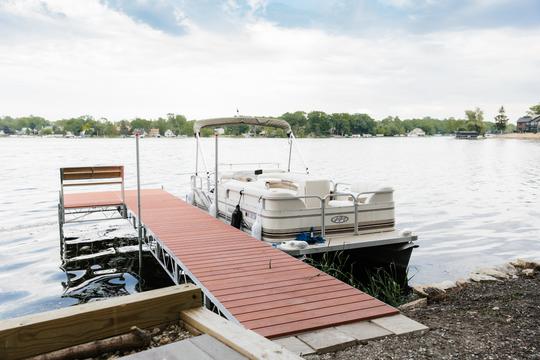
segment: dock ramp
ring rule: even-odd
[[[398,314],[398,310],[261,241],[212,217],[208,214],[163,190],[149,189],[141,191],[141,218],[144,229],[144,238],[152,253],[176,284],[192,282],[203,290],[206,306],[229,319],[268,338],[275,338],[307,331]],[[129,190],[124,193],[116,191],[64,194],[63,205],[65,209],[90,209],[117,203],[124,200],[128,218],[136,224],[137,202],[136,191]]]

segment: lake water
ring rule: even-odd
[[[412,282],[423,283],[459,278],[478,267],[496,264],[518,257],[540,257],[540,141],[489,139],[481,141],[467,141],[444,137],[422,138],[312,139],[299,139],[298,144],[312,173],[330,177],[343,182],[360,182],[374,187],[391,186],[395,189],[397,227],[414,230],[419,236],[419,248],[414,250],[411,262]],[[79,301],[78,296],[63,296],[66,275],[60,268],[57,208],[60,167],[120,164],[125,165],[127,188],[135,187],[135,139],[64,139],[42,138],[2,138],[0,142],[0,319],[71,305]],[[194,168],[195,147],[193,139],[141,139],[142,182],[144,187],[161,187],[181,197],[189,191],[189,174]],[[286,162],[288,149],[286,139],[224,139],[220,140],[220,162]],[[121,289],[120,293],[135,291],[137,279],[128,273],[108,280],[107,286]],[[208,164],[212,164],[213,143],[211,139],[203,139]],[[101,283],[84,285],[103,287]],[[296,161],[296,170],[302,166]]]

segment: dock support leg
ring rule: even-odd
[[[142,240],[143,234],[141,216],[141,200],[140,179],[139,140],[140,135],[137,132],[136,137],[136,161],[137,183],[137,221],[138,235],[139,257],[139,291],[143,292],[142,291]]]
[[[60,248],[60,257],[64,262],[65,248],[65,242],[63,228],[64,222],[63,213],[63,209],[60,203],[58,206],[58,218],[59,228]]]

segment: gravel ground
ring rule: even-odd
[[[115,359],[151,348],[156,347],[189,338],[194,336],[186,330],[181,324],[171,324],[163,328],[156,327],[151,330],[152,338],[151,343],[149,347],[142,348],[127,352],[120,352],[106,353],[94,359],[99,360],[110,360]]]
[[[428,326],[430,330],[425,335],[394,336],[349,348],[339,352],[321,355],[305,356],[308,360],[330,359],[334,360],[351,359],[515,359],[540,359],[540,276],[537,272],[533,278],[521,277],[504,281],[473,283],[464,287],[451,290],[445,298],[431,303],[427,307],[408,311],[404,314]]]

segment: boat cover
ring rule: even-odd
[[[264,126],[279,128],[284,129],[287,133],[287,134],[291,133],[291,128],[289,124],[284,120],[276,118],[266,117],[259,117],[237,116],[239,117],[219,118],[200,120],[194,121],[194,131],[196,134],[199,133],[202,128],[209,127],[214,127],[230,125],[238,125],[242,124]]]

